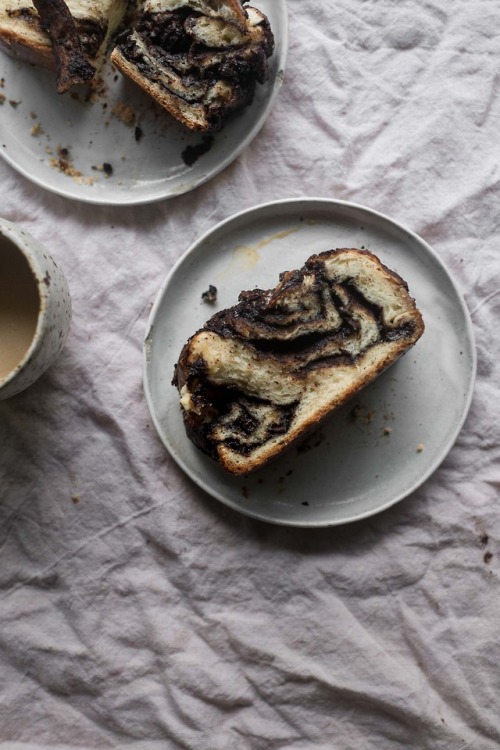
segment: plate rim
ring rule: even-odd
[[[187,178],[181,185],[172,190],[168,190],[168,185],[166,192],[148,196],[129,197],[133,192],[133,188],[122,192],[117,198],[109,197],[92,196],[90,191],[89,197],[65,190],[63,186],[51,185],[49,181],[32,174],[29,170],[18,164],[7,148],[0,147],[0,156],[12,169],[33,184],[51,193],[70,200],[90,205],[110,207],[135,206],[152,204],[182,196],[194,190],[213,179],[240,157],[247,147],[251,144],[265,124],[273,109],[284,81],[289,48],[289,22],[287,0],[281,0],[280,17],[281,21],[280,36],[280,54],[277,61],[277,70],[275,78],[270,87],[270,92],[260,115],[253,126],[235,148],[213,168],[207,172],[202,172],[196,180],[191,181]],[[13,58],[3,51],[6,58],[14,64],[24,62]]]
[[[142,354],[143,388],[148,410],[159,439],[173,460],[191,481],[213,498],[242,515],[264,522],[279,526],[301,528],[324,528],[340,526],[362,520],[379,514],[400,502],[421,487],[436,471],[454,446],[468,416],[474,393],[477,373],[477,353],[476,338],[472,319],[463,294],[450,270],[433,247],[407,226],[383,213],[359,203],[346,200],[316,196],[299,196],[260,203],[244,209],[225,218],[206,231],[188,246],[169,271],[157,292],[147,322]],[[470,346],[471,365],[467,391],[463,400],[461,415],[456,423],[449,439],[437,454],[427,470],[411,485],[382,505],[350,516],[329,521],[323,520],[278,519],[240,506],[220,493],[211,489],[209,484],[197,475],[177,456],[164,438],[162,429],[156,417],[154,403],[147,378],[150,367],[150,344],[156,317],[166,291],[181,265],[211,237],[232,223],[274,207],[300,205],[302,212],[305,203],[317,207],[358,210],[390,224],[411,237],[413,241],[429,254],[444,272],[454,292],[462,313],[465,325],[464,331],[466,340]]]

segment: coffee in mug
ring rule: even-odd
[[[1,236],[0,241],[0,381],[6,378],[24,358],[33,341],[38,321],[40,309],[40,299],[37,282],[26,258],[8,238]]]
[[[0,400],[16,394],[28,387],[52,364],[62,348],[69,329],[71,317],[71,303],[67,283],[64,276],[44,246],[25,230],[12,222],[0,218]]]

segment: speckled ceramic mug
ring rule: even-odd
[[[6,399],[24,390],[36,381],[54,361],[63,347],[71,323],[71,302],[67,283],[62,273],[44,247],[29,233],[21,227],[0,217],[0,399]]]

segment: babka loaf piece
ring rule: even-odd
[[[240,0],[145,0],[141,18],[135,26],[120,36],[110,58],[120,71],[138,84],[174,117],[190,129],[206,132],[219,131],[230,113],[247,105],[253,100],[256,84],[265,82],[269,75],[268,59],[274,50],[274,38],[267,18],[257,9],[242,5]]]
[[[424,331],[424,323],[404,280],[386,267],[371,252],[355,249],[338,249],[309,257],[302,269],[281,274],[279,284],[269,291],[257,290],[241,292],[238,305],[217,313],[184,345],[175,369],[173,384],[178,388],[184,421],[188,436],[201,450],[215,459],[232,474],[245,474],[261,467],[309,431],[392,364],[417,341]]]
[[[0,0],[0,47],[11,55],[50,69],[56,69],[58,78],[58,92],[63,93],[76,83],[82,83],[90,80],[101,66],[111,40],[121,24],[129,5],[129,0],[51,0]]]

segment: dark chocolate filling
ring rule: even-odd
[[[254,351],[256,360],[276,359],[287,360],[287,369],[299,376],[314,369],[353,364],[372,344],[368,344],[356,354],[343,349],[342,342],[348,342],[359,333],[360,324],[335,290],[334,285],[326,279],[321,262],[314,269],[317,279],[310,292],[321,311],[306,323],[312,327],[324,325],[326,308],[321,291],[327,288],[342,322],[335,331],[312,330],[290,338],[285,338],[290,328],[285,321],[297,311],[309,312],[306,302],[299,299],[296,309],[283,303],[283,293],[288,289],[291,293],[303,284],[304,272],[295,272],[281,276],[282,285],[272,304],[274,292],[257,289],[241,293],[237,306],[216,313],[203,327],[227,338],[243,339]],[[245,455],[279,434],[286,434],[298,405],[272,406],[280,418],[272,421],[264,436],[253,442],[250,437],[259,427],[259,421],[243,403],[248,401],[259,402],[238,389],[212,385],[207,377],[206,368],[202,359],[190,368],[186,381],[193,400],[199,406],[209,410],[214,417],[206,428],[200,419],[191,412],[183,414],[191,437],[203,451],[216,458],[217,442],[211,435],[215,425],[223,423],[226,430],[234,431],[234,435],[222,441],[235,452]],[[368,300],[356,285],[352,278],[341,284],[343,290],[355,304],[378,326],[379,342],[395,341],[412,337],[415,325],[409,321],[394,329],[384,324],[382,308]],[[235,402],[239,410],[238,416],[229,424],[229,416]],[[267,338],[250,336],[256,326],[267,334]],[[327,345],[339,343],[339,351],[329,355]],[[248,337],[242,336],[239,331],[243,325]]]
[[[144,14],[134,32],[139,34],[154,62],[148,61],[135,41],[132,32],[125,32],[118,37],[117,45],[123,57],[135,66],[141,75],[180,100],[190,105],[198,104],[204,107],[209,131],[214,132],[220,129],[230,112],[243,108],[253,100],[256,83],[263,83],[269,76],[267,57],[272,54],[274,43],[271,29],[266,27],[265,44],[250,44],[231,47],[222,51],[213,49],[193,38],[187,31],[188,19],[201,17],[201,13],[189,8],[180,8],[175,10]],[[224,81],[231,88],[227,96],[206,101],[207,92],[219,81]],[[155,66],[155,62],[163,68],[162,79]],[[171,70],[170,84],[165,80]]]

